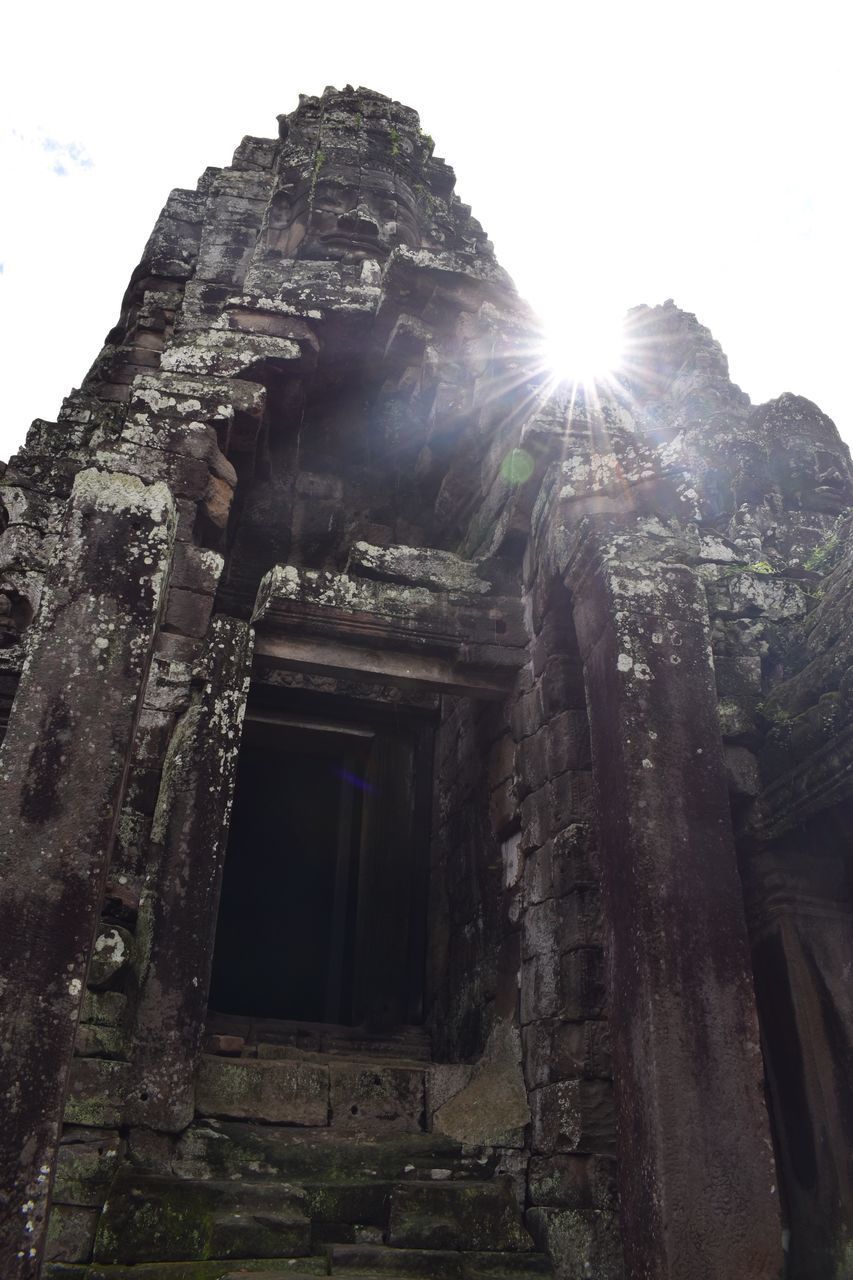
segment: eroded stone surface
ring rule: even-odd
[[[2,1074],[12,1098],[0,1270],[12,1280],[35,1280],[64,1095],[68,1127],[60,1155],[50,1253],[78,1279],[104,1199],[98,1250],[118,1276],[161,1270],[211,1280],[294,1246],[287,1274],[315,1274],[310,1249],[329,1247],[334,1270],[474,1277],[548,1274],[519,1217],[564,1276],[777,1277],[779,1173],[789,1220],[789,1280],[845,1274],[853,1225],[853,1188],[844,1178],[851,1130],[849,973],[853,934],[848,868],[851,783],[850,458],[830,420],[800,395],[752,406],[710,331],[671,302],[629,313],[627,369],[598,388],[554,387],[536,355],[541,335],[412,110],[366,89],[303,97],[272,139],[244,138],[230,163],[168,197],[100,356],[53,423],[37,420],[0,483],[0,728],[9,726],[0,771],[6,817],[2,897],[9,972],[23,975],[4,1005]],[[316,722],[362,744],[341,774],[363,826],[358,909],[338,908],[333,952],[354,964],[352,1027],[288,1026],[243,1012],[205,1019],[220,880],[246,696],[271,744]],[[755,1008],[764,1049],[779,1169],[772,1170]],[[295,1218],[281,1217],[291,1173],[307,1188]],[[397,1018],[425,1023],[429,1034],[392,1031]],[[340,971],[322,1016],[344,998]]]

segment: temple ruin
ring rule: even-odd
[[[5,732],[0,773],[0,1099],[0,1274],[4,1280],[303,1280],[317,1275],[455,1280],[849,1280],[853,1273],[853,466],[834,424],[811,402],[791,393],[758,407],[730,380],[725,355],[707,329],[671,301],[628,314],[625,368],[593,389],[558,384],[540,356],[541,333],[412,110],[369,90],[348,88],[302,99],[271,139],[244,137],[230,164],[169,195],[99,357],[53,422],[36,420],[0,483],[0,711]]]

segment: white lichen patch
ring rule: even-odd
[[[111,962],[118,967],[124,963],[127,955],[127,948],[124,940],[118,932],[113,929],[99,935],[95,943],[95,951],[99,954],[106,953]]]
[[[174,517],[174,502],[167,486],[162,480],[147,484],[140,477],[122,472],[108,472],[91,468],[79,472],[75,478],[71,499],[79,505],[88,505],[100,511],[145,515],[159,525]]]

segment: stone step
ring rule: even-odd
[[[348,1132],[417,1132],[423,1129],[425,1102],[425,1071],[419,1067],[404,1067],[317,1059],[233,1058],[202,1054],[196,1084],[196,1111],[198,1116],[248,1120],[313,1127],[329,1126]]]
[[[113,1264],[45,1264],[43,1280],[314,1280],[321,1275],[330,1275],[352,1280],[533,1280],[554,1275],[546,1255],[536,1253],[467,1253],[397,1249],[386,1247],[337,1246],[326,1255],[277,1259],[221,1259],[202,1261],[149,1262],[135,1265]]]
[[[322,1023],[305,1023],[266,1019],[254,1019],[233,1015],[211,1014],[206,1028],[209,1036],[223,1035],[243,1040],[247,1053],[260,1046],[289,1046],[302,1051],[329,1054],[359,1055],[369,1059],[406,1059],[428,1064],[431,1059],[431,1040],[422,1026],[406,1026],[392,1032],[370,1032],[365,1028]]]
[[[393,1182],[360,1182],[337,1182],[318,1184],[302,1183],[306,1196],[307,1211],[311,1217],[314,1243],[317,1244],[317,1226],[333,1226],[337,1228],[372,1227],[383,1233],[387,1228],[391,1196],[397,1185]],[[344,1230],[342,1234],[324,1233],[326,1240],[346,1240],[352,1233]]]
[[[267,1259],[219,1259],[204,1261],[157,1262],[134,1265],[71,1264],[49,1263],[43,1269],[43,1280],[313,1280],[329,1274],[328,1259],[324,1256],[277,1259],[274,1263]]]
[[[240,1055],[224,1055],[214,1049],[215,1056],[238,1056],[243,1058],[282,1061],[298,1061],[321,1065],[345,1066],[359,1070],[399,1068],[420,1071],[434,1068],[435,1064],[427,1063],[414,1056],[406,1056],[400,1048],[392,1053],[390,1045],[382,1054],[370,1052],[362,1053],[348,1041],[338,1047],[319,1051],[308,1051],[291,1045],[261,1042],[257,1045],[244,1049]]]
[[[117,1176],[98,1224],[93,1257],[96,1263],[182,1262],[193,1260],[244,1258],[262,1259],[305,1256],[312,1252],[311,1227],[305,1191],[281,1182],[247,1184],[190,1180],[137,1174],[127,1169]]]
[[[533,1250],[533,1241],[523,1225],[511,1180],[507,1178],[496,1178],[488,1182],[414,1182],[396,1185],[391,1195],[387,1243],[396,1247],[423,1249],[481,1251],[500,1251]]]
[[[315,1249],[320,1242],[356,1244],[366,1239],[375,1244],[384,1241],[393,1246],[418,1249],[504,1251],[532,1249],[532,1242],[521,1224],[519,1211],[509,1180],[499,1179],[489,1182],[412,1183],[388,1182],[343,1182],[314,1185],[305,1182],[306,1210],[312,1221],[312,1238]]]
[[[195,1120],[177,1140],[143,1131],[133,1131],[129,1138],[129,1157],[140,1173],[174,1174],[185,1179],[264,1181],[280,1178],[300,1184],[308,1182],[409,1179],[436,1180],[490,1177],[495,1158],[464,1155],[461,1144],[439,1133],[352,1134],[329,1128],[306,1128],[256,1124],[241,1121]]]
[[[408,1280],[504,1280],[552,1276],[553,1272],[547,1256],[536,1252],[468,1252],[410,1249],[364,1245],[336,1245],[329,1251],[330,1273],[335,1276],[391,1279],[392,1275],[404,1277]]]

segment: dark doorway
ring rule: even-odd
[[[427,740],[423,734],[344,725],[288,721],[286,717],[260,715],[248,718],[240,755],[214,952],[209,1005],[215,1012],[264,1019],[362,1024],[379,1028],[420,1021],[423,971],[427,813],[420,811],[429,798]]]

